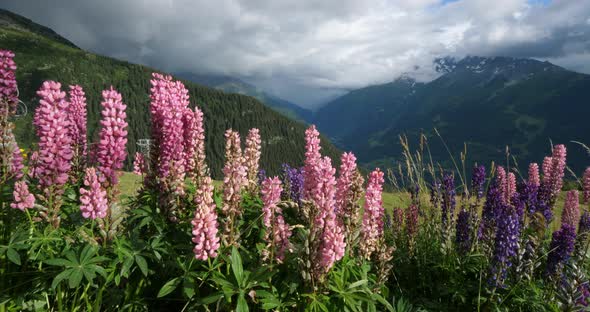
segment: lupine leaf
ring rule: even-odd
[[[136,255],[135,257],[135,261],[140,269],[142,271],[143,275],[147,277],[148,273],[148,266],[146,261],[144,257],[139,255]]]
[[[57,266],[66,266],[70,267],[75,266],[75,263],[73,263],[70,261],[65,259],[61,259],[60,258],[56,259],[50,259],[45,261],[45,263],[50,265]]]
[[[81,269],[73,269],[71,274],[70,275],[68,280],[70,289],[71,288],[75,288],[79,286],[83,277],[83,273]]]
[[[236,309],[236,312],[249,312],[249,309],[246,301],[244,292],[241,292],[238,297]]]
[[[54,279],[51,285],[51,289],[55,289],[60,282],[69,277],[69,275],[73,272],[70,270],[66,270],[57,275]]]
[[[8,248],[6,251],[7,258],[12,262],[18,265],[21,265],[20,255],[19,254],[16,250],[12,248]]]
[[[231,258],[231,267],[235,278],[239,285],[241,286],[243,283],[244,277],[243,279],[244,272],[243,274],[243,269],[241,257],[238,251],[235,247],[232,247]]]
[[[171,280],[170,280],[166,283],[164,285],[160,290],[158,293],[157,297],[160,298],[165,296],[169,294],[175,290],[177,288],[181,281],[181,279],[177,277]]]

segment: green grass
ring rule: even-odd
[[[382,198],[384,207],[387,212],[392,213],[394,208],[402,208],[404,209],[408,207],[410,203],[410,198],[408,193],[402,192],[383,192]],[[142,177],[130,172],[124,172],[120,178],[120,186],[121,196],[126,196],[130,197],[135,196],[142,184]],[[553,222],[551,224],[551,230],[554,231],[558,229],[560,225],[561,215],[565,200],[565,192],[562,192],[558,198],[555,205]],[[423,193],[421,200],[423,206],[428,207],[430,205],[428,196]],[[221,189],[223,182],[219,180],[214,180],[213,183],[216,189]],[[459,207],[461,198],[457,197],[457,206],[456,213],[461,209]],[[580,209],[584,209],[583,205]]]

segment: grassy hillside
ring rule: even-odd
[[[88,101],[88,119],[89,140],[96,143],[100,108],[100,91],[112,85],[122,94],[124,102],[128,105],[129,138],[127,167],[131,164],[133,155],[137,149],[136,140],[149,137],[149,80],[152,72],[157,71],[151,68],[117,60],[84,51],[53,36],[45,37],[46,32],[37,33],[38,27],[27,27],[25,18],[16,25],[4,15],[0,15],[0,48],[12,50],[16,53],[17,75],[21,100],[27,105],[28,115],[17,120],[16,135],[22,147],[29,148],[37,141],[31,124],[33,113],[38,103],[38,99],[35,93],[44,80],[58,80],[66,87],[70,84],[80,84],[85,90]],[[305,125],[291,120],[267,107],[252,97],[236,94],[230,94],[191,83],[185,82],[190,93],[191,105],[197,105],[204,111],[205,117],[207,157],[214,177],[220,178],[224,152],[224,131],[229,128],[237,129],[244,137],[250,127],[260,128],[263,141],[262,167],[271,173],[276,173],[283,162],[301,166],[304,153],[304,135]],[[323,143],[325,154],[331,156],[337,163],[338,151],[324,138]]]

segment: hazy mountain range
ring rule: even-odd
[[[378,162],[399,159],[401,148],[398,135],[406,134],[415,139],[422,131],[430,140],[433,158],[444,161],[449,159],[447,152],[434,132],[435,127],[456,156],[463,147],[463,142],[467,143],[469,160],[483,162],[506,159],[505,146],[510,146],[511,152],[522,165],[529,161],[543,161],[539,157],[549,152],[551,143],[567,143],[570,148],[570,164],[579,167],[588,161],[588,156],[583,153],[581,148],[569,141],[590,142],[590,75],[573,72],[552,64],[535,60],[503,57],[481,57],[472,56],[459,60],[444,58],[436,60],[436,68],[441,75],[433,81],[421,83],[407,77],[402,77],[392,82],[351,91],[320,108],[314,116],[313,122],[341,148],[354,150],[363,162]]]

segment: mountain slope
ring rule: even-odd
[[[229,93],[234,93],[246,95],[254,97],[263,103],[286,116],[299,121],[306,122],[311,120],[312,112],[295,104],[265,92],[256,87],[241,80],[233,77],[218,75],[201,75],[189,73],[178,73],[177,75],[182,78],[192,82],[217,89]]]
[[[25,147],[30,147],[37,141],[31,123],[34,110],[38,102],[35,92],[44,80],[54,80],[62,82],[63,88],[70,84],[80,84],[85,90],[88,101],[88,119],[89,138],[91,142],[96,142],[98,121],[100,113],[100,91],[112,85],[122,94],[123,100],[128,106],[129,137],[127,165],[131,164],[137,140],[149,137],[149,80],[154,69],[121,61],[87,52],[56,39],[55,35],[45,36],[48,32],[39,26],[24,28],[14,24],[14,18],[1,15],[0,30],[0,48],[14,51],[16,55],[17,75],[21,100],[27,104],[29,114],[16,120],[17,125],[15,133],[20,144]],[[304,155],[304,135],[305,125],[293,121],[270,109],[252,97],[236,94],[229,94],[209,88],[186,82],[186,86],[189,91],[192,105],[198,104],[205,113],[206,143],[208,163],[215,178],[220,178],[224,154],[224,131],[229,128],[237,129],[244,136],[251,127],[260,128],[263,141],[261,165],[271,173],[278,173],[281,163],[285,162],[301,166]],[[339,159],[337,150],[324,138],[323,143],[325,154],[331,156],[337,163]]]
[[[396,83],[374,86],[355,91],[329,104],[333,112],[320,110],[315,119],[319,127],[342,146],[356,151],[360,159],[365,162],[395,160],[400,154],[399,134],[406,134],[416,139],[422,131],[430,138],[431,150],[434,158],[439,161],[449,160],[447,152],[432,130],[436,127],[448,145],[455,151],[462,149],[463,143],[467,141],[469,161],[489,162],[505,159],[505,146],[509,146],[521,165],[529,161],[543,161],[540,157],[548,152],[550,141],[564,143],[574,140],[590,142],[590,105],[590,75],[575,73],[549,63],[526,59],[468,57],[458,61],[447,59],[436,60],[441,77],[425,84],[416,84],[413,89],[398,88]],[[579,170],[588,161],[588,157],[570,143],[569,163]],[[357,130],[345,133],[338,131],[331,125],[350,121]],[[361,116],[358,112],[349,112],[341,102],[346,102],[348,106],[366,110]],[[363,100],[350,97],[356,93],[364,93]],[[366,117],[381,111],[385,112],[377,117]],[[328,115],[332,117],[331,123],[324,122]],[[340,109],[340,115],[334,115]]]

